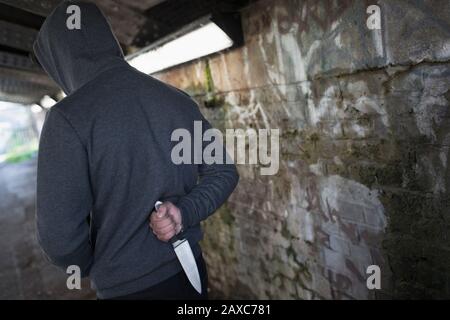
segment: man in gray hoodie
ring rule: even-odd
[[[89,276],[99,298],[146,298],[175,299],[203,298],[189,284],[171,245],[167,241],[182,229],[183,235],[189,242],[199,265],[204,293],[207,279],[199,241],[203,238],[200,223],[223,204],[237,185],[238,175],[234,164],[174,163],[171,158],[171,152],[176,143],[171,140],[172,131],[181,128],[194,132],[194,121],[201,121],[203,130],[211,128],[200,112],[196,103],[185,93],[131,67],[124,59],[123,53],[105,18],[94,4],[68,0],[60,4],[44,22],[34,46],[35,55],[44,69],[68,96],[50,109],[44,125],[39,146],[37,193],[37,218],[38,238],[43,249],[51,261],[65,270],[70,265],[79,265],[83,276]],[[79,29],[68,29],[66,22],[69,16],[66,9],[70,5],[77,5],[80,9],[81,24]],[[154,204],[159,200],[165,202],[157,215],[152,215]]]

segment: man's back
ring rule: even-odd
[[[199,111],[195,102],[182,92],[132,68],[124,61],[120,50],[103,17],[94,5],[80,3],[85,23],[77,35],[68,30],[54,31],[63,21],[62,16],[65,8],[62,4],[46,21],[35,45],[35,50],[41,64],[69,95],[50,110],[43,128],[39,150],[37,211],[39,239],[43,248],[54,263],[62,267],[74,264],[79,265],[85,275],[89,275],[101,298],[109,298],[139,291],[167,279],[181,270],[171,245],[157,239],[149,229],[148,219],[156,200],[169,201],[180,207],[183,217],[185,230],[184,235],[190,242],[195,255],[201,253],[198,243],[202,236],[199,223],[220,206],[234,189],[238,178],[234,165],[220,164],[175,164],[171,158],[173,147],[178,143],[170,138],[176,129],[187,129],[191,134],[194,130],[194,121],[201,121],[204,130],[211,127]]]

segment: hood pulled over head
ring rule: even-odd
[[[109,23],[95,4],[79,1],[64,1],[48,16],[40,30],[34,45],[34,51],[37,58],[44,69],[63,90],[66,94],[70,94],[94,78],[102,72],[125,62],[122,50],[110,27]],[[79,28],[69,28],[73,15],[79,13]]]

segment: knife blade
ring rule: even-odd
[[[196,291],[200,294],[202,293],[202,289],[200,277],[197,264],[195,259],[190,245],[187,239],[186,239],[176,235],[169,240],[173,247],[176,255],[189,281]],[[162,201],[157,201],[154,205],[156,212],[162,204]]]

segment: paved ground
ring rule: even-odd
[[[36,240],[35,229],[35,194],[36,172],[36,160],[32,159],[19,164],[0,164],[0,299],[90,299],[95,298],[95,294],[89,289],[89,282],[83,281],[81,290],[70,291],[66,287],[66,274],[50,264],[42,253]]]

